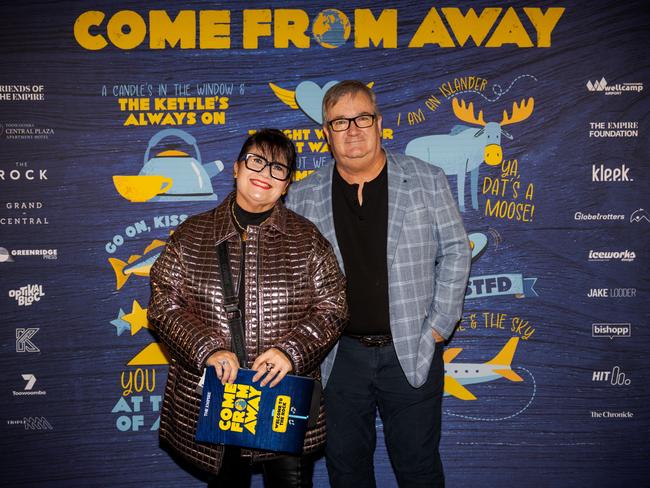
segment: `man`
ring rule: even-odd
[[[456,204],[442,170],[415,158],[392,153],[381,147],[382,119],[373,92],[360,81],[343,81],[329,89],[323,100],[323,129],[334,160],[291,189],[287,205],[314,222],[322,233],[332,244],[346,275],[350,321],[341,339],[322,364],[328,434],[326,451],[329,476],[332,487],[375,487],[373,456],[376,441],[375,420],[377,407],[383,421],[386,442],[400,487],[445,486],[439,448],[444,371],[442,348],[460,318],[470,264],[470,247]]]

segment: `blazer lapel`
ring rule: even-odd
[[[337,242],[333,218],[332,195],[332,187],[334,164],[332,160],[329,165],[325,167],[318,173],[320,180],[314,190],[318,202],[322,202],[317,207],[319,213],[318,218],[320,223],[319,227],[323,235],[332,245],[341,269],[344,270],[342,256]]]
[[[390,270],[396,253],[397,245],[402,228],[406,208],[408,204],[408,178],[406,173],[388,150],[384,149],[386,153],[388,168],[388,221],[387,244],[387,268]]]

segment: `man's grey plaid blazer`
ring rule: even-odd
[[[456,204],[443,171],[414,157],[393,154],[386,150],[387,160],[389,209],[388,214],[387,261],[388,269],[390,324],[394,345],[402,368],[410,384],[415,387],[421,386],[427,378],[436,345],[431,332],[432,328],[445,338],[449,338],[462,314],[462,308],[470,266],[471,253],[467,236]],[[332,204],[332,181],[334,162],[330,162],[305,179],[291,186],[287,201],[288,207],[311,220],[332,244],[340,266],[344,267],[334,228]],[[337,350],[336,345],[326,358],[321,367],[324,385],[329,377]]]

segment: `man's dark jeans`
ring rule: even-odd
[[[444,377],[444,367],[441,347],[437,347],[427,381],[419,388],[413,388],[408,382],[400,366],[392,344],[381,347],[369,347],[352,338],[343,336],[340,341],[336,359],[324,393],[327,417],[327,467],[332,488],[356,488],[375,487],[373,458],[376,442],[375,420],[377,407],[383,422],[385,438],[390,458],[400,487],[444,487],[444,475],[438,449],[440,438],[441,411]]]

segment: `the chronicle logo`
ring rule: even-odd
[[[631,337],[631,323],[592,323],[592,337],[606,337],[611,339],[620,338]]]
[[[629,419],[634,417],[634,413],[629,411],[620,411],[616,412],[612,411],[590,411],[591,418],[600,419]]]
[[[47,394],[47,392],[43,390],[33,390],[34,386],[37,380],[34,374],[22,374],[22,378],[26,383],[22,391],[13,390],[13,396],[42,396]]]
[[[25,352],[30,353],[37,353],[41,350],[32,342],[32,338],[37,334],[40,328],[15,328],[16,344],[16,352],[23,353]]]
[[[588,260],[592,262],[608,262],[613,260],[625,262],[631,262],[636,259],[636,255],[634,251],[624,250],[626,251],[600,251],[590,250],[588,256]]]
[[[603,163],[598,166],[596,164],[592,164],[592,182],[628,182],[635,181],[629,175],[630,168],[623,164],[619,167],[613,168],[606,168]]]
[[[31,306],[35,302],[40,300],[45,294],[43,290],[43,286],[39,284],[29,284],[13,290],[9,290],[8,294],[10,298],[14,298],[19,306]]]
[[[611,371],[592,371],[592,381],[595,382],[607,383],[614,386],[629,386],[631,383],[631,381],[624,372],[622,372],[619,366],[614,366]]]
[[[41,416],[42,417],[23,417],[22,419],[14,420],[7,420],[7,425],[23,425],[25,430],[53,430],[53,427],[50,423],[46,418]]]
[[[601,79],[593,82],[591,80],[586,83],[587,89],[592,92],[603,92],[607,95],[620,95],[624,92],[641,92],[644,88],[643,83],[639,82],[633,82],[617,83],[613,85],[608,85],[608,83],[603,76]]]

